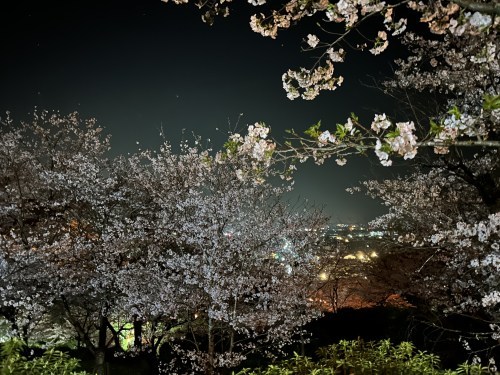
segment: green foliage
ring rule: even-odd
[[[271,159],[274,153],[274,149],[270,150],[266,150],[264,153],[265,158],[267,159]]]
[[[488,372],[488,369],[485,367],[483,367],[479,364],[473,364],[463,363],[458,367],[456,371],[448,373],[450,374],[455,375],[479,375],[484,374]]]
[[[237,141],[233,140],[229,140],[225,142],[223,146],[228,152],[228,153],[233,154],[233,155],[237,153],[239,145],[239,144]]]
[[[451,115],[454,115],[456,119],[460,119],[461,117],[461,113],[457,106],[453,106],[447,113]]]
[[[315,362],[311,358],[294,353],[294,357],[277,364],[271,365],[264,369],[244,369],[235,375],[330,375],[362,374],[413,375],[457,375],[461,374],[476,375],[486,374],[486,369],[478,365],[463,364],[456,371],[440,369],[440,359],[435,355],[416,350],[413,344],[409,342],[403,342],[395,346],[388,339],[377,342],[364,342],[360,340],[347,341],[343,340],[338,343],[322,348],[318,351],[319,359]]]
[[[344,125],[340,124],[336,124],[336,130],[335,135],[339,140],[343,140],[348,133],[348,131],[346,130]]]
[[[387,133],[385,137],[385,138],[389,139],[393,139],[399,136],[400,136],[400,132],[399,129],[396,129],[392,131]]]
[[[65,353],[54,349],[50,349],[44,352],[42,356],[31,359],[27,358],[21,354],[26,348],[25,344],[20,340],[16,339],[12,339],[2,344],[0,355],[0,375],[87,375],[86,371],[78,371],[79,365],[79,361]]]
[[[316,123],[317,124],[312,125],[306,130],[303,132],[307,135],[313,139],[317,139],[321,134],[320,128],[321,126],[321,120]]]
[[[382,143],[380,150],[380,151],[385,152],[388,154],[391,154],[393,151],[390,145],[391,144],[386,143]]]
[[[486,110],[490,110],[500,109],[500,95],[492,95],[486,94],[484,95],[483,108]]]
[[[440,124],[437,123],[431,119],[430,120],[430,134],[433,135],[438,135],[444,128],[444,126]]]
[[[125,350],[127,350],[133,345],[134,339],[133,333],[131,333],[133,330],[133,324],[131,323],[127,323],[123,325],[117,324],[118,323],[113,323],[113,327],[118,333],[119,340],[121,348]]]

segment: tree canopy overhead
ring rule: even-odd
[[[364,124],[353,114],[346,122],[328,130],[321,129],[319,123],[302,134],[291,130],[288,141],[276,148],[277,155],[287,161],[313,159],[318,163],[335,156],[337,164],[345,165],[347,155],[363,153],[372,148],[383,165],[390,166],[394,155],[413,160],[419,148],[432,147],[436,154],[447,154],[450,146],[468,147],[473,146],[499,148],[498,136],[500,116],[499,75],[500,47],[497,35],[500,23],[499,12],[500,7],[496,1],[398,1],[344,0],[337,1],[319,0],[296,0],[275,2],[249,0],[249,5],[258,9],[249,21],[252,30],[266,37],[274,38],[283,30],[300,25],[306,18],[313,17],[317,25],[304,32],[303,52],[313,52],[317,57],[312,67],[302,67],[297,70],[290,69],[282,75],[284,89],[289,99],[314,100],[323,90],[336,90],[345,79],[335,73],[335,65],[346,61],[350,50],[357,49],[375,55],[382,54],[396,39],[408,49],[408,57],[394,61],[395,74],[393,78],[382,83],[386,91],[395,93],[404,91],[406,96],[410,92],[439,93],[438,111],[425,110],[420,114],[412,107],[401,121],[393,120],[384,113],[375,114],[371,124]],[[202,21],[212,24],[217,16],[230,16],[234,2],[223,0],[193,1],[202,13]],[[172,0],[177,4],[185,4],[190,0]]]

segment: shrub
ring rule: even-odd
[[[0,355],[0,375],[89,375],[84,371],[78,371],[79,363],[78,359],[74,358],[63,352],[53,349],[46,350],[40,357],[28,358],[22,354],[28,349],[25,344],[20,340],[16,339],[12,339],[3,343]]]
[[[276,365],[270,365],[265,369],[244,369],[235,375],[342,375],[363,374],[406,375],[457,375],[461,374],[476,375],[486,373],[486,369],[478,365],[463,364],[456,370],[441,370],[439,356],[416,350],[413,344],[409,342],[403,342],[395,346],[388,339],[377,342],[364,342],[360,340],[347,341],[342,340],[338,343],[319,349],[318,353],[319,359],[315,361],[308,357],[299,355],[295,353],[293,358],[284,361]]]

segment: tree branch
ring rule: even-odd
[[[495,1],[491,1],[486,3],[481,3],[468,0],[454,0],[453,2],[466,9],[492,15],[496,15],[500,16],[500,2]]]

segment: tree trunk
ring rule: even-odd
[[[232,354],[234,347],[235,332],[234,328],[231,327],[230,339],[230,343],[229,352],[230,353]],[[234,302],[232,315],[233,323],[236,319],[237,300],[236,296],[235,295],[234,300]]]
[[[110,332],[111,332],[113,341],[115,348],[114,346],[115,351],[123,351],[123,348],[121,347],[120,338],[119,332],[116,331],[110,321],[106,318],[105,319],[106,325]],[[105,344],[106,348],[108,345],[107,341]]]
[[[105,358],[106,346],[106,342],[107,326],[106,317],[101,315],[100,320],[99,328],[98,345],[97,349],[95,352],[95,368],[94,370],[97,375],[106,375]]]
[[[95,354],[95,360],[94,371],[96,375],[105,375],[106,373],[105,360],[105,351],[100,349],[98,349]]]
[[[214,363],[215,349],[215,345],[213,331],[213,324],[212,319],[210,316],[208,319],[208,358],[206,372],[207,375],[213,375],[214,373]]]
[[[231,328],[230,337],[230,341],[228,353],[232,354],[234,347],[235,332],[234,329]]]
[[[136,349],[141,350],[142,348],[142,328],[143,322],[136,317],[138,316],[134,316],[133,328],[134,330],[134,346]]]

